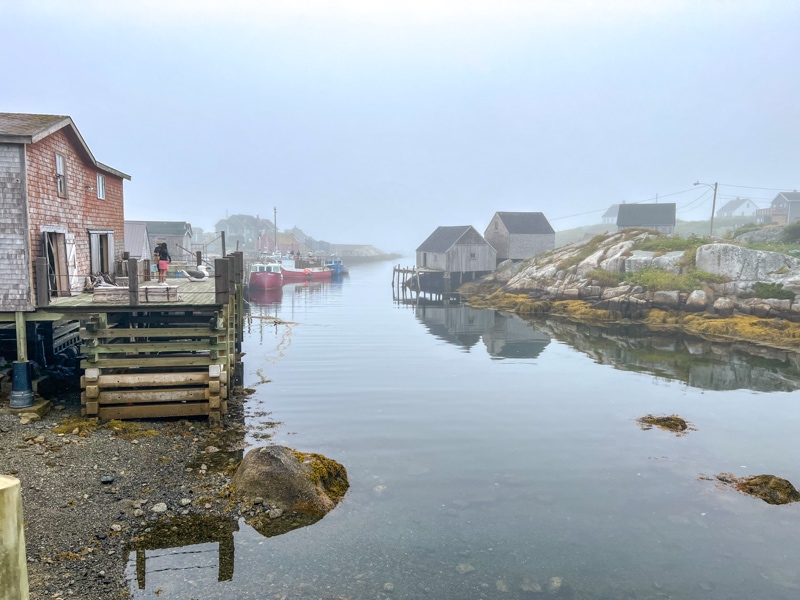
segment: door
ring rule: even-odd
[[[48,290],[51,296],[71,296],[68,263],[68,256],[66,240],[66,234],[54,231],[42,231],[42,252],[47,261],[48,281]]]
[[[90,269],[93,276],[99,273],[110,274],[114,255],[113,231],[89,231],[90,245]]]

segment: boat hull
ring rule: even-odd
[[[332,276],[332,270],[325,268],[288,269],[282,267],[281,272],[284,282],[320,281],[330,281]]]
[[[250,272],[249,286],[254,289],[259,289],[263,290],[279,288],[283,285],[283,280],[282,273],[266,271],[260,272]]]

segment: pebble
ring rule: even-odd
[[[43,444],[46,440],[45,436],[44,435],[40,435],[36,437],[35,437],[33,441],[37,444]]]
[[[184,507],[192,503],[192,500],[191,500],[187,498],[184,498],[179,501],[179,504]]]
[[[456,567],[456,571],[461,574],[465,574],[469,572],[474,571],[475,569],[471,564],[467,563],[459,563]]]
[[[495,584],[496,587],[499,592],[506,593],[510,590],[509,589],[506,583],[502,580],[498,579]]]
[[[390,582],[386,582],[383,587],[384,591],[388,592],[390,593],[394,591],[394,584]]]
[[[214,446],[208,446],[205,448],[205,452],[209,454],[219,452],[219,448],[218,448]]]
[[[211,509],[212,507],[213,506],[209,503],[206,503],[204,506],[205,509]]]
[[[122,526],[118,523],[115,523],[111,525],[111,529],[116,532],[118,532],[122,530]]]
[[[283,510],[278,508],[268,510],[267,514],[270,519],[280,518],[283,514]]]
[[[553,577],[549,580],[548,587],[548,592],[552,594],[558,593],[562,585],[562,577]]]
[[[163,513],[167,511],[167,505],[163,501],[152,506],[151,511],[155,513]]]
[[[108,475],[105,476],[102,476],[100,480],[102,484],[109,484],[113,483],[115,477]]]
[[[134,517],[140,517],[144,515],[144,511],[140,508],[138,508],[134,510]]]

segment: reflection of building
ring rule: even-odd
[[[475,309],[462,305],[437,305],[425,304],[416,307],[416,317],[424,323],[432,335],[446,342],[468,349],[472,348],[482,339],[490,355],[502,358],[536,358],[550,342],[549,336],[535,329],[515,315],[508,315],[485,309]]]
[[[494,326],[483,334],[483,341],[490,355],[503,358],[536,358],[550,342],[550,337],[544,333],[535,329],[517,316],[512,314],[495,313],[494,320]]]
[[[182,571],[197,573],[216,564],[217,568],[216,580],[220,582],[232,580],[234,572],[234,540],[233,533],[239,530],[238,521],[233,518],[216,517],[209,515],[194,515],[182,517],[177,517],[167,522],[158,522],[151,525],[149,529],[138,536],[132,550],[135,554],[136,576],[139,589],[145,589],[148,573],[154,579],[175,577]],[[151,589],[158,586],[156,581]]]
[[[415,311],[418,319],[424,323],[432,335],[446,342],[468,349],[477,344],[482,334],[493,326],[494,321],[493,317],[494,311],[473,309],[463,305],[455,305],[449,306],[428,304],[417,306]]]

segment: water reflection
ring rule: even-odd
[[[745,343],[717,343],[684,335],[669,336],[653,332],[642,326],[591,326],[552,319],[535,322],[535,326],[554,338],[589,356],[598,363],[612,366],[617,369],[650,373],[668,379],[681,381],[695,388],[720,391],[742,389],[765,392],[794,391],[800,388],[799,356],[795,353],[761,347]]]
[[[742,343],[716,343],[685,335],[667,335],[651,331],[642,325],[593,326],[554,319],[526,321],[513,314],[464,306],[439,303],[415,306],[415,315],[435,338],[471,351],[481,340],[490,356],[497,358],[529,359],[538,357],[553,339],[566,343],[572,348],[589,356],[596,362],[622,370],[650,373],[656,376],[684,382],[692,387],[718,391],[744,389],[767,392],[800,390],[800,357],[795,353]]]
[[[468,351],[482,340],[489,355],[498,358],[536,358],[550,342],[550,337],[515,315],[488,310],[475,309],[462,305],[437,304],[421,304],[415,307],[415,315],[427,328],[430,333],[439,339],[463,348]]]
[[[234,532],[240,530],[237,519],[204,515],[190,515],[166,519],[150,524],[147,529],[135,538],[130,551],[135,554],[135,578],[139,590],[163,588],[166,582],[173,583],[177,580],[204,580],[208,583],[214,580],[220,582],[234,579]]]

